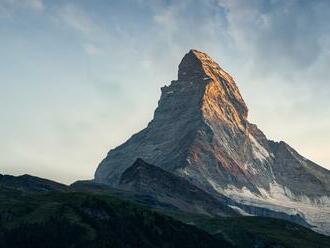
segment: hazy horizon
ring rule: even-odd
[[[99,162],[104,158],[109,150],[124,142],[132,135],[146,126],[151,119],[160,95],[160,87],[177,78],[177,67],[182,57],[192,48],[208,53],[219,65],[233,76],[249,109],[249,120],[260,128],[270,140],[283,140],[297,150],[300,154],[326,168],[330,169],[330,70],[330,1],[295,1],[269,0],[251,1],[209,0],[165,1],[137,0],[111,1],[99,0],[96,5],[94,1],[0,0],[0,105],[2,116],[0,129],[1,141],[0,174],[30,174],[68,183],[81,179],[92,178]]]

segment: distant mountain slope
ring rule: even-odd
[[[305,196],[309,198],[309,200],[317,202],[319,201],[328,200],[324,197],[329,196],[330,188],[330,174],[328,170],[299,155],[294,149],[284,142],[274,143],[276,142],[270,142],[272,150],[275,156],[274,165],[273,167],[276,180],[280,185],[285,185],[291,192],[293,197],[300,198]]]
[[[28,175],[15,176],[7,175],[1,175],[0,173],[0,186],[4,187],[17,189],[24,192],[53,192],[58,191],[60,192],[69,191],[70,188],[66,185],[59,183],[46,179],[41,178]]]
[[[304,158],[284,142],[277,143],[269,140],[258,127],[248,121],[248,109],[233,78],[205,53],[194,50],[190,50],[183,58],[179,66],[178,78],[162,88],[162,94],[152,120],[146,128],[134,135],[123,144],[112,150],[108,154],[100,164],[95,173],[95,181],[117,187],[120,183],[122,173],[140,157],[145,161],[172,173],[185,178],[201,189],[217,196],[223,195],[252,206],[260,206],[290,213],[302,213],[310,223],[317,226],[317,230],[330,234],[330,171]]]

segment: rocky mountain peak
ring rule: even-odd
[[[194,49],[191,49],[183,58],[179,65],[178,76],[178,80],[181,81],[196,79],[200,79],[204,77],[211,77],[212,79],[216,79],[218,75],[230,83],[234,82],[233,78],[226,72],[209,56],[205,53]]]
[[[178,80],[172,81],[170,85],[162,88],[162,95],[157,109],[154,116],[157,118],[159,113],[165,108],[166,110],[173,105],[175,113],[180,109],[184,109],[184,114],[189,112],[188,108],[195,112],[195,115],[201,115],[204,120],[221,122],[230,125],[234,124],[238,129],[245,130],[248,111],[247,107],[233,78],[224,70],[209,56],[205,53],[192,49],[184,56],[178,68]],[[182,107],[178,107],[179,103]]]
[[[237,124],[237,126],[244,126],[242,121],[247,118],[248,110],[245,103],[233,78],[224,70],[209,56],[205,53],[192,49],[184,56],[179,66],[178,75],[178,82],[185,82],[190,81],[190,83],[204,84],[205,85],[201,107],[204,114],[208,118],[220,120],[224,120],[228,122],[233,122]]]
[[[231,173],[248,174],[244,169],[247,158],[242,159],[239,154],[244,150],[249,138],[247,131],[249,124],[247,120],[248,109],[232,77],[226,72],[207,54],[196,50],[190,50],[183,58],[179,66],[178,79],[172,81],[170,85],[163,87],[161,96],[153,119],[149,124],[147,128],[135,135],[123,145],[111,151],[100,165],[96,173],[96,179],[116,185],[120,180],[121,173],[139,157],[166,170],[171,171],[183,168],[192,163],[202,163],[199,156],[201,148],[210,152],[221,149],[221,151],[214,151],[214,162],[226,167]],[[209,142],[213,140],[217,143],[210,146]],[[122,148],[131,150],[122,153]],[[124,153],[132,155],[123,158]],[[113,165],[116,169],[108,170]],[[228,162],[232,156],[236,157]]]
[[[206,76],[206,74],[203,68],[201,57],[201,53],[196,50],[190,50],[183,58],[180,64],[179,65],[178,76],[178,80],[180,81],[184,81],[191,80],[195,78],[199,79],[205,76]]]

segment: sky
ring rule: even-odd
[[[106,155],[108,151],[128,139],[131,135],[145,127],[152,117],[160,95],[160,87],[177,78],[177,67],[183,56],[192,48],[206,52],[233,76],[249,109],[249,120],[263,130],[268,138],[277,141],[284,140],[301,154],[324,167],[330,168],[330,1],[266,0],[109,0],[0,0],[0,174],[30,174],[63,182],[68,184],[80,179],[91,179],[98,164]]]

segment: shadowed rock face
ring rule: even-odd
[[[239,214],[219,200],[194,185],[182,177],[177,176],[160,168],[147,163],[141,159],[137,159],[133,165],[124,171],[119,184],[119,188],[148,195],[154,196],[160,201],[174,206],[182,211],[187,212],[212,215],[225,216],[238,216]],[[225,201],[225,197],[223,197],[223,201]]]
[[[312,219],[322,219],[320,226],[324,226],[323,219],[330,217],[330,172],[301,156],[289,146],[283,142],[278,143],[268,140],[261,130],[247,120],[248,110],[244,101],[232,77],[206,54],[192,49],[184,57],[179,66],[178,79],[171,82],[169,86],[164,86],[161,90],[161,96],[153,119],[146,128],[134,135],[122,145],[110,151],[107,156],[100,164],[95,173],[95,181],[118,187],[123,172],[138,158],[172,173],[185,178],[201,189],[215,195],[224,194],[230,198],[234,194],[243,199],[257,205],[255,197],[265,205],[270,204],[282,205],[286,201],[290,201],[290,205],[285,203],[288,208],[296,208],[298,201],[308,204],[325,204],[326,208],[322,208],[322,218],[318,214],[318,209],[313,209]],[[308,205],[304,214],[310,214],[311,209]],[[327,227],[330,233],[330,222],[326,222]]]
[[[273,167],[274,172],[276,180],[280,185],[284,185],[294,194],[298,197],[302,196],[306,196],[313,199],[317,202],[319,197],[330,196],[330,174],[328,170],[299,155],[294,149],[284,142],[270,142],[273,151],[275,155],[275,159]]]

